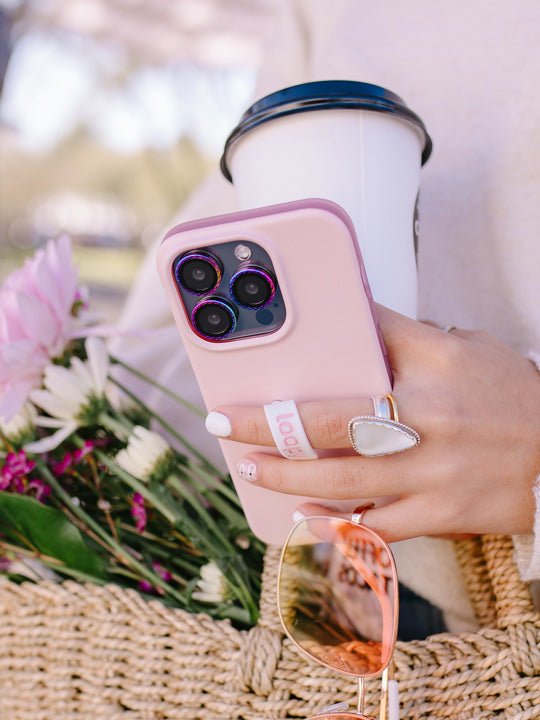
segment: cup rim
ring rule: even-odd
[[[228,161],[233,146],[248,132],[264,123],[277,118],[310,111],[341,108],[370,110],[392,115],[409,122],[419,129],[425,138],[421,158],[421,165],[425,164],[432,153],[433,143],[420,117],[410,109],[398,95],[383,87],[369,83],[347,80],[327,80],[304,83],[284,88],[265,96],[254,103],[246,110],[226,140],[220,163],[221,170],[226,179],[233,183]]]

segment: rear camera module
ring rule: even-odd
[[[261,308],[271,302],[275,294],[275,282],[269,272],[261,268],[252,266],[248,266],[241,269],[232,276],[230,283],[230,292],[234,299],[242,306],[250,309]]]
[[[210,298],[202,301],[195,306],[191,316],[192,324],[199,334],[209,339],[216,340],[220,340],[224,338],[234,330],[237,320],[235,310],[227,301],[217,298]]]
[[[201,340],[221,345],[257,336],[270,335],[281,328],[286,318],[285,300],[275,272],[272,258],[266,249],[251,239],[234,235],[232,239],[223,240],[217,237],[211,242],[185,245],[173,255],[171,274],[187,322],[192,332]]]
[[[176,267],[176,276],[178,281],[188,292],[196,294],[202,294],[207,293],[216,288],[219,284],[221,280],[221,269],[219,261],[212,255],[198,252],[185,254]]]

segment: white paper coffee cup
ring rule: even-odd
[[[341,205],[353,221],[374,300],[411,317],[417,315],[417,272],[416,263],[417,201],[420,184],[420,168],[430,155],[432,145],[423,123],[396,94],[378,86],[352,81],[323,81],[293,86],[262,98],[248,109],[227,140],[221,164],[224,175],[233,182],[241,210],[305,198],[325,198]]]

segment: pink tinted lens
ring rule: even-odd
[[[397,627],[397,578],[394,560],[387,544],[374,532],[350,521],[329,517],[314,517],[303,520],[294,527],[283,550],[280,571],[278,600],[282,622],[289,637],[311,657],[328,666],[347,674],[366,676],[380,673],[389,663],[394,646]]]

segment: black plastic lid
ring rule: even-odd
[[[379,86],[355,81],[332,80],[305,83],[280,90],[264,97],[253,104],[242,116],[238,124],[227,138],[220,164],[222,172],[227,179],[232,182],[232,177],[228,166],[227,159],[233,145],[247,132],[270,120],[297,113],[322,109],[341,108],[365,109],[394,115],[408,121],[420,129],[424,137],[424,146],[422,154],[422,165],[428,160],[432,150],[432,142],[421,119],[412,111],[407,106],[401,98],[392,92]]]

